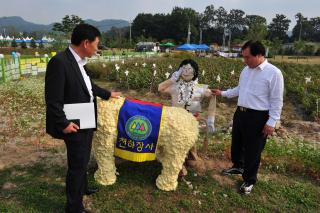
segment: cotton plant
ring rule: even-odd
[[[165,74],[167,80],[169,78],[170,74],[171,73],[167,72]]]
[[[144,63],[141,65],[145,68],[147,64],[145,63]]]
[[[172,70],[173,68],[171,64],[167,67]]]
[[[117,72],[119,71],[120,67],[118,64],[115,64],[115,68]]]
[[[150,85],[150,93],[152,91],[152,87],[155,81],[156,75],[157,75],[157,71],[155,70],[154,70],[152,79]]]
[[[220,75],[219,73],[216,78],[216,80],[219,84],[221,80]]]
[[[230,73],[232,75],[236,74],[235,73],[233,69]]]
[[[136,68],[138,65],[138,63],[135,63]]]
[[[206,75],[205,74],[205,70],[202,70],[202,76]]]
[[[128,79],[129,71],[127,70],[124,72],[126,76],[127,86],[128,91],[129,89],[129,77]]]
[[[119,74],[120,66],[117,64],[115,64],[116,74],[116,79],[118,79],[121,84],[121,77],[120,79]]]
[[[311,76],[309,77],[305,77],[305,82],[306,84],[311,83]]]
[[[154,68],[156,68],[156,64],[154,62],[153,67]]]

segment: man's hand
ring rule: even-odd
[[[274,130],[275,130],[274,127],[270,126],[266,124],[263,129],[262,134],[263,132],[264,137],[268,137],[268,136],[273,134]]]
[[[70,123],[63,131],[63,133],[67,134],[75,132],[77,132],[77,131],[79,128],[79,126],[72,122],[70,122]]]
[[[221,90],[217,89],[211,89],[212,95],[216,96],[220,96],[222,92]]]
[[[111,92],[111,97],[114,98],[118,98],[123,95],[122,94],[121,92]]]

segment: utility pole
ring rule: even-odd
[[[130,21],[130,27],[129,40],[130,45],[131,47],[132,39],[132,33],[131,29],[132,25],[132,21]]]
[[[225,48],[225,39],[227,32],[226,28],[224,28],[223,35],[223,44],[222,42],[223,52]]]
[[[202,29],[200,27],[200,37],[199,44],[202,44]]]
[[[228,31],[229,35],[228,48],[230,53],[231,51],[231,30],[230,29]]]
[[[302,28],[302,18],[300,21],[300,25],[299,38],[299,42],[301,40],[301,36]]]
[[[190,37],[191,33],[190,28],[190,22],[189,20],[188,30],[187,43],[188,44],[190,44]]]

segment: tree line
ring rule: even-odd
[[[172,12],[168,14],[155,14],[141,13],[136,16],[132,24],[132,34],[135,39],[141,36],[154,39],[160,41],[167,39],[171,39],[177,43],[182,43],[186,42],[188,26],[190,22],[191,42],[199,43],[200,34],[202,30],[202,41],[205,43],[215,43],[222,44],[223,34],[226,29],[230,31],[232,36],[232,41],[250,39],[254,39],[275,41],[279,40],[283,43],[292,42],[300,40],[316,42],[320,42],[320,17],[308,18],[297,12],[295,18],[296,24],[293,29],[291,37],[287,34],[291,20],[282,14],[276,14],[271,23],[267,24],[266,18],[259,15],[247,15],[244,11],[237,9],[232,9],[228,12],[223,7],[215,8],[214,5],[210,5],[205,8],[204,13],[197,13],[194,9],[177,7],[173,8]]]
[[[202,13],[200,13],[191,8],[174,7],[171,12],[167,14],[159,13],[155,14],[145,13],[139,13],[132,22],[131,29],[131,38],[133,42],[144,41],[154,41],[165,42],[170,41],[179,44],[186,43],[188,35],[188,27],[190,30],[190,43],[204,43],[209,44],[216,43],[221,46],[224,40],[230,39],[232,44],[238,44],[250,39],[261,40],[275,52],[277,53],[281,52],[285,54],[305,54],[309,55],[316,54],[320,55],[320,49],[316,50],[317,46],[309,45],[308,42],[320,42],[320,17],[315,17],[309,18],[300,13],[295,14],[295,26],[293,27],[291,35],[288,35],[289,25],[293,21],[283,14],[276,14],[268,25],[265,17],[258,15],[247,15],[244,11],[237,9],[232,9],[228,11],[222,7],[215,8],[214,5],[208,5]],[[114,27],[103,35],[107,45],[110,46],[124,47],[129,45],[130,27],[120,28]],[[294,43],[294,46],[285,50],[280,48],[283,43]]]
[[[231,44],[240,44],[249,39],[261,40],[275,52],[288,51],[283,54],[316,54],[320,55],[320,49],[315,46],[308,44],[308,42],[320,42],[320,17],[315,17],[309,18],[300,13],[295,14],[295,25],[292,30],[292,35],[288,35],[289,26],[292,21],[282,14],[276,14],[268,25],[265,17],[258,15],[249,15],[239,9],[232,9],[228,11],[222,7],[217,8],[213,5],[209,5],[200,13],[191,8],[174,7],[171,12],[166,14],[162,13],[153,14],[147,13],[140,13],[135,17],[130,26],[121,28],[113,27],[107,32],[103,32],[102,37],[102,43],[109,47],[114,47],[123,48],[134,47],[135,43],[142,41],[173,42],[176,44],[186,43],[189,33],[190,43],[203,43],[210,44],[215,43],[219,45],[226,44],[230,39]],[[50,34],[60,41],[70,38],[70,34],[75,25],[85,22],[81,18],[75,15],[66,15],[60,23],[55,23]],[[284,50],[280,48],[283,43],[294,43],[294,47]],[[63,47],[64,43],[56,44]]]

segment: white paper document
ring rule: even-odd
[[[80,129],[85,129],[96,128],[95,111],[94,107],[94,103],[79,103],[77,104],[65,104],[64,107],[63,111],[64,111],[68,120],[72,120],[79,119],[80,121]]]

